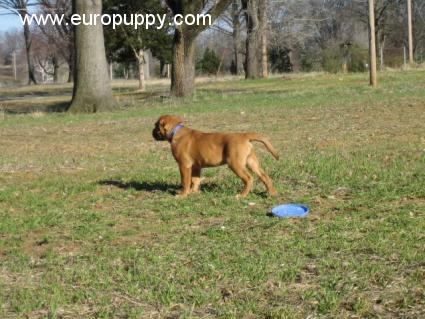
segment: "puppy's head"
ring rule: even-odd
[[[160,141],[168,140],[169,136],[174,128],[179,124],[183,122],[183,120],[181,117],[172,115],[162,115],[155,124],[155,126],[153,130],[152,135],[155,140]]]

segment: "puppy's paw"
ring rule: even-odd
[[[178,199],[184,199],[188,197],[188,194],[184,193],[182,193],[175,195],[175,198]]]

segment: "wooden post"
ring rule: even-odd
[[[144,92],[146,90],[145,81],[145,53],[143,49],[139,49],[137,58],[138,60],[138,66],[139,86],[138,91]]]
[[[262,63],[262,78],[267,78],[269,77],[268,64],[268,56],[267,39],[267,35],[266,30],[264,30],[262,35],[261,42],[261,49],[262,59],[261,57]]]
[[[380,69],[383,70],[384,70],[384,50],[382,44],[380,47]]]
[[[16,82],[17,78],[17,73],[16,58],[16,52],[14,49],[13,54],[13,65],[14,79]]]
[[[407,4],[408,24],[408,35],[409,55],[409,64],[412,65],[414,64],[413,45],[413,37],[412,18],[412,2],[411,0],[407,0]]]
[[[407,60],[406,47],[407,46],[403,45],[403,65],[405,68],[407,64]]]
[[[370,36],[370,84],[373,88],[377,86],[377,73],[376,52],[376,46],[375,25],[374,3],[374,0],[369,0],[369,14]]]
[[[144,54],[145,64],[145,80],[151,79],[150,78],[150,55],[151,53],[152,52],[148,51]]]
[[[385,43],[386,38],[384,34],[379,44],[379,48],[380,62],[380,70],[384,70],[385,68],[384,51]]]

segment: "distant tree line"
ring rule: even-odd
[[[135,30],[132,26],[120,26],[115,31],[110,27],[80,25],[73,28],[69,25],[23,26],[22,36],[9,32],[0,35],[0,65],[25,64],[25,68],[18,68],[18,72],[26,71],[26,77],[29,84],[48,78],[53,82],[63,81],[59,71],[67,69],[65,81],[74,82],[73,102],[70,107],[71,111],[92,112],[114,108],[110,80],[115,75],[127,76],[130,70],[139,81],[138,90],[146,90],[145,80],[148,76],[153,59],[158,62],[157,72],[160,76],[168,74],[171,78],[171,96],[187,96],[195,91],[195,75],[216,75],[227,72],[237,75],[244,75],[247,79],[266,78],[270,73],[292,72],[297,71],[362,72],[368,69],[368,1],[342,0],[271,1],[265,0],[102,0],[0,0],[1,11],[23,16],[29,12],[64,14],[68,22],[72,13],[147,14],[163,14],[167,16],[166,28],[159,30],[155,28]],[[407,11],[406,0],[375,0],[376,27],[375,32],[380,67],[398,67],[406,60],[407,34]],[[423,62],[425,58],[425,0],[413,0],[413,48],[416,61]],[[182,26],[169,26],[173,15],[207,13],[211,14],[214,25]]]

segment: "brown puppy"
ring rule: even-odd
[[[179,166],[183,189],[182,190],[180,196],[185,197],[191,192],[199,192],[201,169],[207,167],[214,167],[226,164],[231,168],[233,172],[243,180],[245,186],[240,196],[245,198],[252,188],[253,180],[246,167],[247,166],[255,173],[256,173],[264,184],[271,195],[275,196],[277,193],[270,178],[261,168],[253,148],[252,141],[262,142],[271,154],[277,159],[280,159],[276,150],[266,138],[256,133],[205,133],[182,126],[183,121],[181,117],[170,115],[164,115],[159,118],[152,133],[155,140],[162,141],[168,140],[171,145],[172,153]]]

